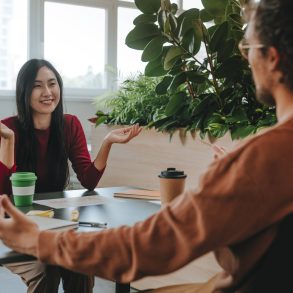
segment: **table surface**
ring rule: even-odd
[[[160,209],[160,205],[146,201],[137,199],[128,199],[114,198],[113,193],[129,189],[129,187],[110,187],[108,188],[98,188],[93,191],[81,190],[74,190],[50,193],[36,194],[34,198],[35,200],[46,199],[65,198],[95,195],[105,196],[108,200],[104,204],[69,208],[54,209],[54,217],[57,218],[70,220],[70,215],[72,210],[77,209],[79,212],[79,221],[85,221],[107,223],[108,228],[117,227],[123,225],[132,225],[137,222],[146,219]],[[32,259],[32,257],[12,251],[11,249],[0,243],[0,264],[22,261]],[[37,204],[31,205],[33,206],[18,208],[25,213],[31,210],[47,210],[48,207]],[[96,231],[100,228],[83,227],[78,230],[85,231]]]
[[[112,187],[110,188],[98,188],[93,191],[79,190],[72,190],[68,191],[35,195],[36,200],[42,199],[76,197],[92,195],[99,195],[107,197],[109,201],[102,205],[74,208],[54,209],[54,217],[64,219],[69,219],[71,211],[78,208],[80,215],[79,221],[107,222],[109,228],[124,225],[131,225],[138,221],[143,220],[156,212],[160,209],[160,205],[143,200],[129,199],[113,198],[113,193],[129,189],[131,187]],[[182,283],[199,282],[203,282],[221,270],[213,255],[210,253],[194,261],[185,267],[173,273],[162,276],[152,277],[145,278],[132,283],[133,287],[141,290],[149,288],[154,288]],[[23,261],[33,258],[28,256],[11,251],[8,247],[1,247],[0,243],[0,265],[10,262]],[[35,204],[31,205],[33,206],[20,208],[24,212],[31,210],[47,210],[48,207]],[[116,292],[122,293],[129,292],[129,284],[122,284],[116,283]],[[100,230],[96,228],[87,228],[83,227],[82,231],[89,231]]]

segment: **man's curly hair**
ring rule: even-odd
[[[291,14],[293,11],[293,0],[262,0],[256,4],[250,4],[252,5],[255,27],[255,31],[261,43],[268,47],[272,46],[276,48],[280,55],[280,60],[279,69],[283,74],[281,81],[283,83],[293,91],[293,18]],[[262,50],[263,54],[266,54],[266,50]]]

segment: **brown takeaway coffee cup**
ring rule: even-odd
[[[167,168],[167,170],[162,171],[160,175],[159,174],[160,182],[160,193],[162,205],[164,205],[172,201],[175,197],[183,192],[185,187],[185,180],[187,176],[183,171],[176,170],[176,168]]]

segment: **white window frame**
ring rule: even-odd
[[[137,9],[135,3],[121,0],[28,0],[28,53],[27,60],[34,58],[44,58],[44,10],[45,2],[51,2],[84,6],[102,8],[106,10],[106,25],[105,23],[106,30],[105,34],[106,38],[105,42],[106,64],[117,70],[117,52],[118,8],[120,7]],[[107,91],[117,88],[117,76],[113,76],[113,74],[106,73],[106,89],[92,89],[70,88],[64,88],[64,98],[68,100],[90,101],[94,97],[104,93]],[[15,92],[14,90],[0,90],[0,97],[7,97],[9,98],[14,96]],[[178,5],[179,9],[182,8],[182,4],[183,0],[178,0]]]
[[[105,45],[105,63],[112,68],[117,69],[117,39],[118,7],[124,7],[137,9],[134,2],[128,2],[121,0],[28,0],[28,51],[27,60],[34,58],[44,58],[44,12],[45,2],[53,2],[57,3],[78,5],[83,6],[101,8],[106,10],[106,21],[105,25],[106,29],[105,36],[106,36]],[[104,93],[110,89],[117,88],[117,82],[116,84],[117,77],[113,73],[109,74],[106,73],[106,88],[102,89],[98,89],[64,88],[64,98],[67,100],[74,100],[87,101],[92,100],[93,97]],[[15,92],[14,90],[0,90],[0,96],[6,97],[10,97],[14,96]]]
[[[105,26],[106,30],[105,34],[106,38],[105,43],[105,63],[116,70],[117,66],[117,15],[118,7],[127,7],[136,8],[135,3],[113,0],[30,0],[29,9],[29,27],[28,31],[30,32],[29,39],[28,58],[44,58],[44,8],[45,2],[51,2],[84,6],[99,8],[105,9],[106,15],[106,22]],[[92,89],[70,88],[64,88],[65,97],[68,96],[72,99],[91,100],[96,96],[102,94],[111,88],[118,88],[116,83],[117,77],[106,73],[106,88],[102,89]]]

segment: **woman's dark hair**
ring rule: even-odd
[[[293,10],[293,0],[261,0],[257,6],[254,15],[255,25],[255,31],[261,43],[267,46],[267,47],[272,46],[276,48],[280,55],[280,61],[279,68],[283,74],[283,78],[281,80],[287,87],[293,90],[293,18],[291,14]]]
[[[16,84],[16,100],[18,116],[19,138],[16,163],[19,168],[24,171],[31,171],[36,172],[36,163],[38,151],[32,115],[32,110],[30,106],[30,101],[32,92],[37,74],[40,68],[46,67],[52,71],[55,75],[60,88],[60,100],[56,108],[52,114],[48,147],[48,157],[50,158],[47,163],[47,166],[51,181],[51,186],[52,190],[47,191],[58,191],[63,190],[68,183],[69,174],[68,165],[68,156],[66,146],[64,131],[63,98],[63,83],[60,75],[50,62],[42,59],[31,59],[23,65],[18,74]],[[36,192],[38,192],[39,188],[37,179]]]

